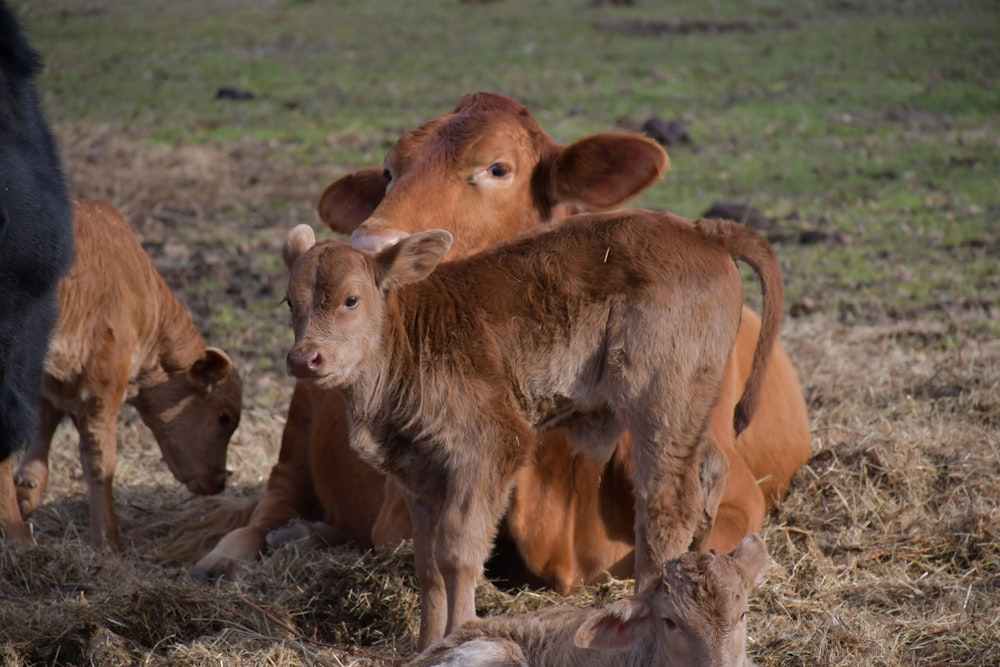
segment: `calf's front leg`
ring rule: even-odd
[[[79,447],[81,460],[88,489],[91,542],[95,548],[110,548],[113,552],[120,553],[122,548],[118,525],[113,506],[113,480],[117,456],[117,413],[109,414],[99,412],[95,415],[88,415],[77,419],[76,425],[80,435]]]
[[[29,518],[38,506],[47,487],[49,475],[49,460],[51,441],[58,425],[65,413],[57,409],[47,400],[41,399],[38,406],[36,435],[26,451],[14,479],[21,516],[25,519]]]
[[[435,495],[420,496],[412,489],[405,490],[413,526],[415,560],[421,585],[421,633],[418,645],[421,650],[475,618],[475,589],[494,541],[499,523],[505,509],[516,470],[523,462],[534,441],[534,433],[528,425],[511,420],[513,427],[504,422],[490,430],[484,429],[485,435],[469,441],[483,444],[483,450],[473,451],[468,448],[455,452],[451,467],[443,477],[445,481],[444,497],[440,501],[440,491]]]
[[[8,544],[31,545],[33,541],[27,526],[24,521],[19,510],[14,482],[12,458],[8,458],[0,462],[0,532]]]
[[[444,580],[434,553],[439,525],[439,509],[408,490],[404,492],[413,527],[413,542],[415,567],[420,589],[420,631],[417,648],[421,651],[445,636],[448,619],[447,595]]]

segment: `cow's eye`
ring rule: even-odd
[[[502,178],[506,176],[510,171],[505,165],[498,163],[493,163],[488,169],[489,174],[496,178]]]
[[[675,630],[678,627],[675,621],[669,618],[664,618],[664,623],[666,628],[671,631]]]
[[[224,427],[228,427],[232,422],[232,416],[228,412],[224,411],[220,411],[218,415],[218,422],[220,426]]]
[[[385,180],[388,182],[392,180],[392,175],[391,171],[387,168],[385,168],[382,174]]]
[[[349,309],[353,309],[357,306],[359,302],[359,298],[355,296],[351,296],[346,299],[344,303],[345,307]]]

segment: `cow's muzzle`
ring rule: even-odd
[[[383,249],[396,243],[409,234],[402,231],[389,227],[378,225],[365,224],[355,229],[350,240],[351,245],[359,249],[373,253],[377,253]]]

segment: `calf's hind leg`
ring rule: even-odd
[[[662,425],[645,424],[632,430],[636,473],[634,481],[636,497],[635,536],[635,567],[636,589],[641,590],[659,575],[662,563],[692,548],[702,547],[708,538],[721,498],[728,469],[728,461],[702,422],[701,429],[689,423],[687,429],[670,429]]]

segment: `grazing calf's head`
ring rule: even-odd
[[[452,235],[442,230],[432,230],[406,237],[376,254],[369,253],[337,241],[327,241],[317,244],[313,230],[307,225],[299,225],[290,232],[283,249],[284,260],[290,272],[286,299],[290,309],[295,342],[287,357],[288,373],[298,378],[317,382],[320,386],[335,388],[348,386],[356,379],[363,362],[376,351],[385,314],[385,297],[393,289],[425,278],[432,272],[451,245]]]
[[[228,443],[240,420],[242,400],[242,387],[239,375],[229,356],[220,349],[209,346],[189,368],[169,373],[165,381],[143,389],[135,402],[145,422],[153,432],[171,473],[193,493],[204,495],[222,492],[227,479],[226,462]]]
[[[764,570],[768,559],[764,542],[757,534],[746,537],[732,554],[688,552],[664,564],[662,579],[639,594],[613,603],[582,625],[574,638],[577,646],[595,648],[626,648],[635,644],[648,633],[655,633],[660,664],[718,667],[741,667],[750,664],[745,653],[749,593]]]
[[[657,143],[634,134],[598,134],[562,147],[540,128],[525,106],[505,96],[487,93],[467,95],[452,113],[440,116],[403,135],[386,156],[382,168],[357,171],[331,184],[318,200],[319,217],[335,231],[352,234],[352,244],[373,251],[406,235],[434,228],[444,228],[456,232],[449,259],[464,256],[568,214],[584,210],[606,210],[620,205],[657,181],[670,164],[666,154]]]

